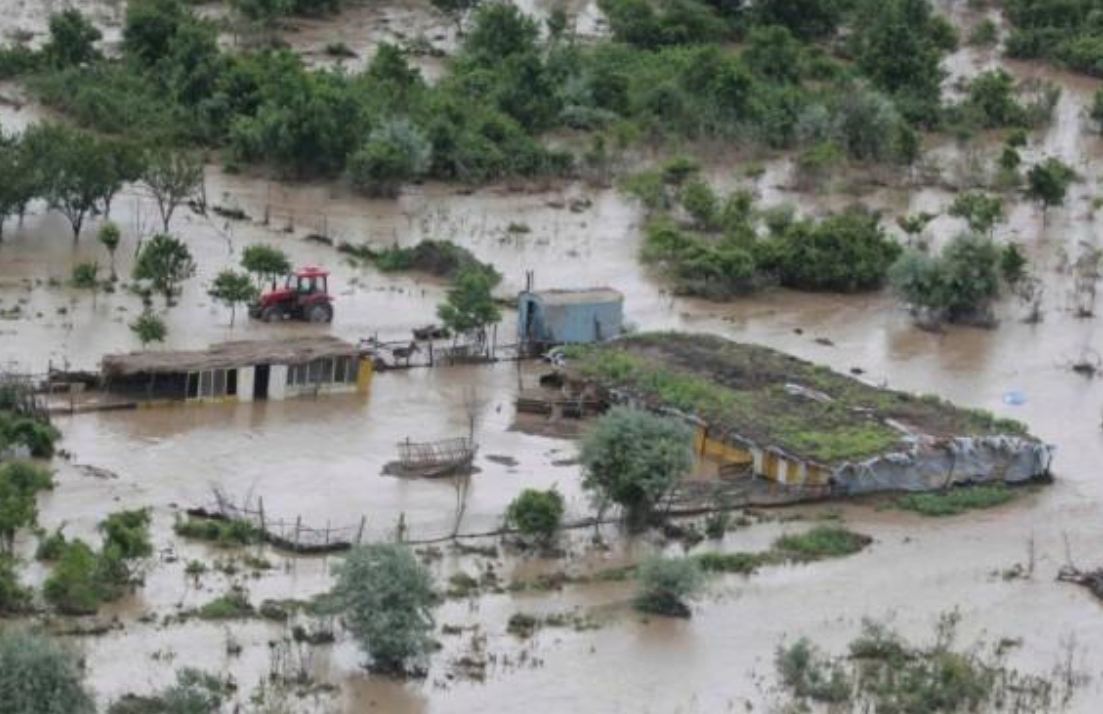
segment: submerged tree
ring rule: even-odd
[[[95,705],[83,682],[84,677],[79,657],[48,636],[15,628],[9,628],[0,633],[0,699],[5,714],[95,714]]]
[[[118,225],[114,222],[109,220],[101,224],[97,232],[97,240],[109,253],[111,281],[115,281],[117,277],[115,255],[121,240],[121,232]]]
[[[969,191],[956,196],[948,212],[952,216],[964,219],[972,231],[991,236],[995,226],[1003,219],[1003,202],[1001,198],[977,191]]]
[[[688,427],[679,422],[643,411],[622,407],[615,407],[599,419],[582,442],[583,488],[590,492],[601,512],[610,504],[621,505],[632,521],[638,523],[649,515],[654,507],[692,466],[691,434]]]
[[[242,251],[241,266],[249,273],[255,276],[258,289],[263,282],[275,279],[288,273],[291,268],[291,263],[286,253],[278,248],[265,244],[255,244],[247,247]]]
[[[377,544],[353,548],[339,566],[336,585],[332,594],[333,603],[343,614],[353,636],[364,651],[370,656],[373,669],[390,673],[404,673],[418,669],[432,649],[433,608],[437,601],[429,572],[408,547],[400,544]]]
[[[475,334],[477,344],[481,346],[486,344],[486,327],[501,320],[501,313],[491,294],[495,283],[494,276],[486,270],[478,268],[466,268],[456,277],[455,284],[448,292],[446,302],[438,306],[437,313],[443,324],[455,334]]]
[[[1065,201],[1066,195],[1069,187],[1076,177],[1074,170],[1058,159],[1051,157],[1032,167],[1027,174],[1027,196],[1042,205],[1043,223],[1047,220],[1049,207],[1062,205]]]
[[[149,152],[141,178],[148,188],[158,207],[165,233],[169,232],[169,227],[172,217],[179,206],[189,201],[201,197],[204,181],[204,166],[201,158],[188,152],[170,149],[160,149]]]
[[[993,321],[991,305],[1000,295],[1004,285],[1005,250],[989,239],[970,234],[964,234],[952,240],[938,256],[932,256],[913,250],[906,251],[896,262],[890,272],[890,282],[895,290],[914,310],[937,320],[944,319],[954,322],[989,324]],[[1025,266],[1018,267],[1025,272]]]
[[[160,234],[153,237],[143,246],[133,269],[133,278],[137,280],[147,280],[153,289],[163,295],[167,305],[178,291],[181,283],[195,274],[196,266],[189,249],[181,240],[166,234]]]
[[[544,491],[527,488],[509,503],[505,516],[506,525],[516,529],[523,536],[539,544],[546,544],[553,538],[561,523],[564,512],[564,501],[562,496],[555,488]]]
[[[231,328],[234,326],[237,306],[247,304],[256,298],[257,291],[252,280],[247,274],[238,272],[231,269],[227,269],[220,272],[215,278],[208,290],[208,295],[213,299],[228,306],[231,311]]]
[[[167,336],[167,327],[164,321],[154,313],[147,309],[129,325],[132,332],[138,337],[143,349],[147,348],[150,343],[157,342],[164,342]]]

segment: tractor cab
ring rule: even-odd
[[[277,287],[273,282],[273,288],[261,295],[258,301],[250,307],[250,316],[268,322],[278,322],[290,319],[314,322],[331,322],[333,317],[333,299],[328,290],[328,272],[318,267],[306,267],[295,270],[286,276],[282,287]]]

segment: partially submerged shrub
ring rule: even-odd
[[[636,575],[637,590],[634,602],[637,609],[643,612],[661,615],[680,617],[689,617],[691,613],[686,601],[693,598],[705,584],[701,567],[696,560],[685,558],[667,558],[656,556],[643,561],[639,566]]]
[[[101,604],[108,596],[103,581],[100,561],[93,549],[81,540],[75,539],[67,544],[44,583],[43,592],[46,600],[60,612],[69,615],[86,615],[95,614]]]
[[[545,544],[553,538],[560,525],[564,512],[564,503],[562,495],[554,489],[543,491],[532,489],[526,489],[509,504],[506,513],[506,522],[509,527],[516,528],[522,535]]]
[[[637,519],[647,516],[658,502],[692,466],[691,436],[687,427],[677,421],[642,411],[623,407],[615,407],[600,418],[594,427],[586,436],[582,444],[583,488],[591,493],[600,505],[614,503],[624,508],[630,517]]]
[[[78,656],[48,636],[10,627],[0,633],[0,700],[4,714],[95,714],[94,702],[83,684],[84,675]]]
[[[338,579],[331,602],[342,613],[353,636],[372,660],[372,667],[384,672],[403,673],[417,667],[433,646],[431,636],[433,626],[432,609],[437,600],[428,571],[407,547],[399,544],[380,544],[354,548],[346,556],[338,571]]]
[[[263,535],[260,530],[247,521],[236,519],[227,520],[189,516],[181,520],[177,520],[174,526],[174,532],[181,537],[197,539],[210,542],[221,547],[239,547],[258,543],[263,540]]]
[[[20,584],[18,577],[18,562],[15,558],[5,555],[0,555],[0,616],[20,614],[30,606],[32,594],[29,589]]]

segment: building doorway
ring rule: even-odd
[[[253,400],[268,400],[269,391],[270,371],[270,364],[255,365],[254,376]]]

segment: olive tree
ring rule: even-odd
[[[150,239],[143,247],[133,268],[132,277],[137,280],[144,280],[150,282],[152,288],[164,296],[167,305],[177,292],[181,283],[195,274],[196,266],[189,249],[181,240],[166,234],[159,234]]]
[[[247,274],[229,269],[222,271],[216,276],[208,290],[208,295],[213,299],[229,307],[231,311],[231,329],[235,322],[237,305],[246,305],[255,298],[257,291],[251,278]]]
[[[332,602],[343,615],[354,638],[370,658],[372,669],[390,673],[404,673],[418,668],[432,649],[433,609],[437,599],[429,572],[408,547],[398,544],[375,544],[351,549],[339,567]]]
[[[94,702],[83,682],[83,672],[78,656],[47,635],[11,628],[0,633],[0,698],[5,714],[95,714]]]
[[[603,511],[609,504],[616,504],[624,509],[632,520],[636,521],[649,515],[655,506],[691,467],[693,460],[690,429],[680,422],[642,411],[624,407],[615,407],[600,418],[583,440],[581,454],[583,469],[582,485],[593,497],[599,509]]]

